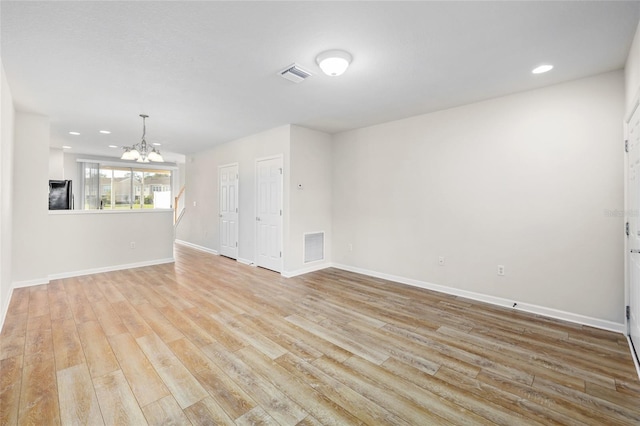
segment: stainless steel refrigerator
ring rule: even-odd
[[[49,210],[68,210],[73,209],[72,180],[49,180]]]

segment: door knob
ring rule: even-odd
[[[633,253],[640,253],[640,249],[631,249],[630,252]]]

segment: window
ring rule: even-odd
[[[78,204],[82,206],[83,209],[99,209],[99,183],[98,172],[99,168],[97,163],[83,163],[82,173],[79,174],[82,176],[83,182],[81,188],[83,195],[83,202]]]
[[[100,209],[129,209],[131,202],[131,194],[130,190],[131,184],[132,169],[104,166],[99,168],[100,184],[101,188],[100,197],[101,200]]]
[[[172,171],[165,169],[147,169],[86,162],[88,163],[80,163],[84,182],[82,187],[84,193],[80,195],[84,201],[83,205],[84,209],[106,209],[110,210],[137,209],[172,208],[171,193]]]

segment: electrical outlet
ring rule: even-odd
[[[349,252],[353,252],[353,244],[349,243],[348,246],[348,248]]]
[[[134,242],[130,242],[130,247],[131,249],[135,249],[136,247],[136,243]]]
[[[505,266],[503,265],[498,265],[497,268],[497,275],[502,276],[506,275],[505,274]]]
[[[444,256],[440,256],[438,259],[438,263],[440,266],[444,266],[445,264],[445,258]]]
[[[197,203],[196,201],[193,201],[193,206],[196,207]]]

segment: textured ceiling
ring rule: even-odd
[[[148,114],[147,141],[162,143],[162,151],[186,154],[290,122],[331,133],[366,126],[622,68],[640,17],[640,2],[173,2],[159,1],[15,2],[3,0],[0,4],[1,56],[17,109],[50,116],[53,146],[71,145],[77,152],[119,155],[105,147],[109,144],[122,145],[137,142],[141,134],[140,113]],[[315,63],[316,54],[337,47],[353,54],[353,64],[342,77],[323,76]],[[278,77],[276,73],[294,61],[315,74],[297,85]],[[541,63],[553,63],[556,69],[544,75],[532,75],[529,70]],[[103,128],[113,132],[109,136],[97,133]],[[79,131],[81,136],[70,136],[68,131]]]

